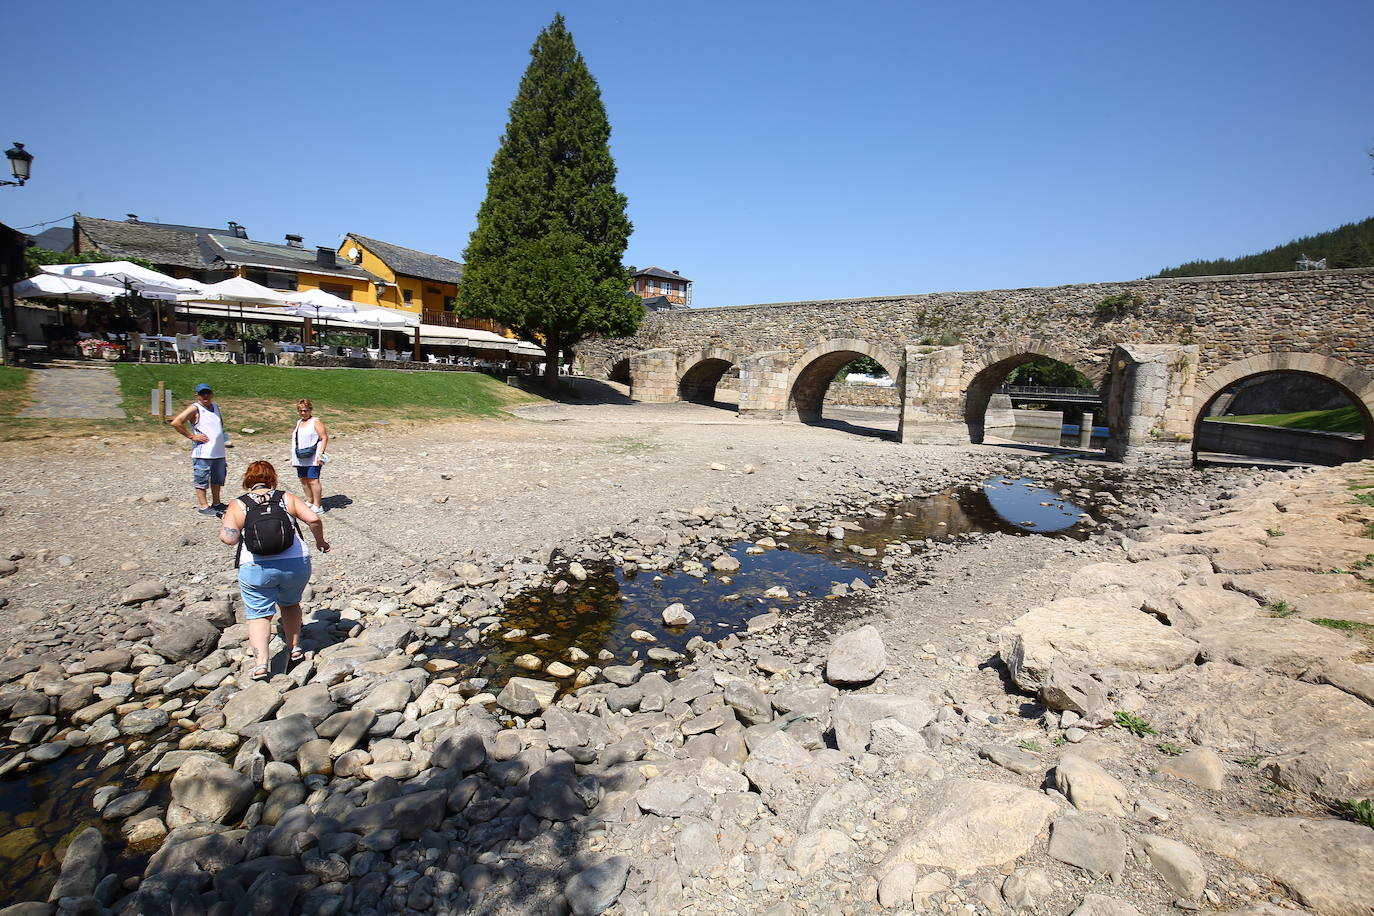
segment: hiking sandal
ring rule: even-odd
[[[265,681],[269,679],[270,675],[270,668],[266,665],[258,665],[253,670],[250,676],[251,680],[256,681]]]

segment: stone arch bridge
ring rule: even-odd
[[[1119,283],[772,304],[651,313],[635,338],[587,341],[578,351],[588,374],[630,382],[631,396],[640,401],[710,400],[725,372],[738,372],[740,416],[820,418],[827,388],[840,366],[863,354],[880,362],[894,379],[900,398],[900,442],[982,441],[982,418],[990,396],[1014,368],[1040,356],[1052,357],[1081,371],[1101,390],[1110,431],[1108,454],[1127,462],[1169,462],[1189,460],[1193,434],[1212,401],[1229,385],[1260,374],[1284,370],[1322,377],[1348,394],[1364,419],[1366,456],[1374,444],[1374,268],[1200,278],[1155,279]]]

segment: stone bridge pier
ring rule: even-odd
[[[861,355],[878,361],[894,381],[899,418],[898,441],[913,443],[981,443],[989,400],[1014,368],[1045,357],[1078,369],[1101,394],[1109,457],[1128,463],[1171,464],[1191,461],[1194,440],[1214,402],[1234,386],[1277,372],[1320,378],[1350,397],[1364,427],[1361,454],[1374,457],[1374,268],[1205,278],[1172,278],[1046,288],[933,294],[685,310],[649,315],[637,339],[589,342],[581,349],[587,373],[629,380],[632,398],[645,402],[694,401],[725,406],[716,389],[738,379],[738,416],[815,422],[823,418],[827,392],[839,369]]]

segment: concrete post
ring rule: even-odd
[[[1092,447],[1092,438],[1095,416],[1093,412],[1083,410],[1080,420],[1079,447],[1086,449]]]

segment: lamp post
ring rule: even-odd
[[[23,186],[31,175],[31,164],[34,156],[24,149],[24,144],[15,142],[12,148],[5,152],[13,175],[16,181],[0,180],[0,186]]]

